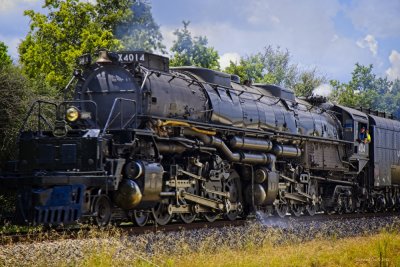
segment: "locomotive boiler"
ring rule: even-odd
[[[306,214],[313,215],[319,211],[342,213],[363,210],[385,211],[400,207],[400,123],[386,114],[370,110],[359,110],[331,103],[320,97],[296,98],[292,90],[269,84],[241,84],[238,76],[198,67],[184,67],[170,68],[168,58],[140,51],[112,52],[100,51],[95,62],[89,54],[79,58],[79,66],[69,84],[75,84],[73,91],[66,90],[66,100],[60,103],[37,101],[32,107],[18,138],[19,154],[17,161],[9,162],[8,168],[0,178],[1,187],[16,190],[16,219],[23,223],[54,225],[71,223],[91,219],[99,225],[106,225],[112,221],[132,221],[142,227],[150,219],[163,226],[175,218],[189,224],[197,218],[213,221],[220,217],[232,220],[245,217],[257,210],[275,213],[282,217],[290,213],[295,216]],[[369,129],[372,136],[371,144],[358,139],[361,127]]]

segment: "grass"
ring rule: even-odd
[[[327,240],[310,241],[303,244],[276,246],[265,245],[259,248],[255,248],[248,250],[223,250],[214,254],[202,253],[197,253],[174,261],[175,266],[280,266],[347,266],[374,265],[387,266],[400,265],[400,236],[396,234],[389,234],[385,233],[374,236],[340,239],[335,241]]]
[[[170,255],[160,254],[149,259],[142,258],[137,255],[129,260],[115,258],[116,251],[105,246],[101,251],[87,254],[85,258],[76,265],[82,266],[180,266],[184,267],[207,266],[306,266],[400,266],[400,234],[396,233],[381,232],[383,233],[370,236],[358,237],[339,239],[309,241],[301,244],[294,244],[274,245],[266,243],[260,246],[249,245],[244,249],[233,249],[229,247],[221,247],[215,251],[201,250],[197,252],[192,252],[176,255]]]
[[[280,229],[262,228],[257,223],[240,230],[236,228],[229,229],[223,234],[213,230],[197,236],[184,231],[177,233],[150,233],[140,236],[127,237],[119,228],[112,228],[107,230],[95,228],[78,234],[77,240],[64,239],[57,233],[58,237],[46,242],[37,239],[21,244],[4,244],[0,250],[0,266],[140,266],[186,266],[190,267],[201,266],[370,266],[400,266],[400,235],[398,223],[378,232],[366,232],[360,236],[342,238],[333,233],[299,237],[299,233],[291,233]],[[313,232],[312,228],[304,232]]]

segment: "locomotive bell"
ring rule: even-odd
[[[99,57],[96,62],[97,63],[110,63],[112,62],[109,57],[107,51],[103,50],[101,51],[99,51]]]
[[[141,202],[142,198],[142,194],[139,187],[135,181],[128,179],[123,179],[119,186],[119,188],[117,192],[116,191],[115,202],[120,208],[127,210],[132,209],[138,205]]]

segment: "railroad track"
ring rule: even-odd
[[[302,216],[298,217],[290,216],[283,218],[272,216],[263,215],[259,213],[252,217],[246,220],[240,219],[234,221],[218,220],[214,222],[196,221],[190,224],[175,222],[164,226],[156,225],[147,225],[143,227],[138,227],[128,224],[117,227],[105,228],[101,229],[91,226],[76,227],[27,232],[2,234],[0,236],[0,245],[14,243],[35,242],[52,241],[64,239],[78,239],[104,237],[112,231],[116,231],[123,236],[130,235],[139,235],[149,233],[164,232],[187,231],[198,229],[211,228],[233,227],[242,226],[248,223],[258,222],[267,227],[279,227],[286,228],[294,223],[305,223],[348,220],[366,218],[364,219],[372,218],[400,216],[400,212],[392,212],[390,213],[359,213],[326,215],[321,213],[314,216]]]
[[[282,218],[275,216],[264,216],[261,214],[257,214],[257,220],[261,222],[264,226],[279,227],[286,227],[293,223],[304,223],[334,221],[340,221],[366,218],[364,219],[373,218],[400,216],[400,212],[396,211],[397,212],[383,213],[360,213],[338,214],[332,214],[328,215],[323,213],[319,213],[313,216],[302,216],[298,217],[292,216],[287,216]]]
[[[143,227],[139,227],[128,224],[117,227],[102,228],[102,229],[92,226],[88,226],[68,228],[52,229],[38,231],[14,233],[0,234],[0,245],[12,243],[34,242],[49,241],[64,239],[93,238],[105,236],[113,230],[118,232],[122,235],[138,235],[148,233],[181,231],[208,228],[216,228],[242,226],[252,220],[239,219],[234,221],[219,220],[212,222],[197,221],[190,224],[185,224],[177,222],[162,226],[158,225],[147,225]]]

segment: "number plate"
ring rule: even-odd
[[[118,53],[118,61],[122,63],[142,62],[146,61],[145,60],[145,56],[144,53]]]

